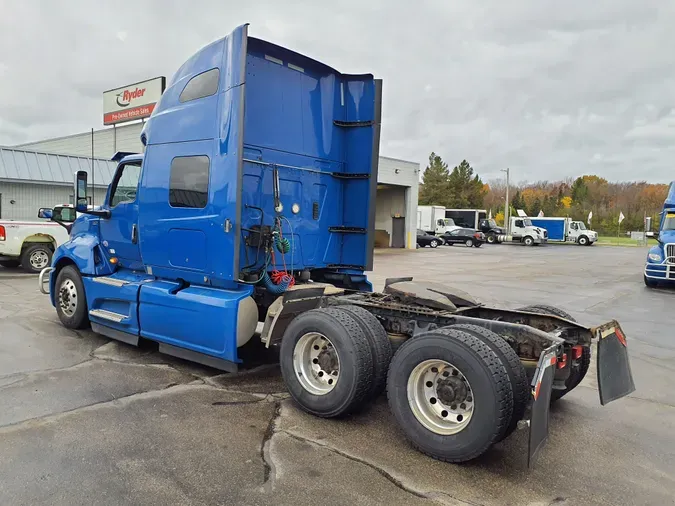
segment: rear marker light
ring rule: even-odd
[[[626,338],[625,337],[622,332],[619,328],[615,328],[614,332],[621,344],[625,347],[627,346]]]
[[[5,228],[4,226],[0,226],[0,241],[5,241],[6,239],[6,235]]]

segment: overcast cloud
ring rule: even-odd
[[[425,166],[430,150],[438,153],[452,166],[466,157],[485,180],[501,176],[499,170],[509,165],[515,180],[557,179],[590,172],[611,179],[665,182],[675,178],[675,2],[667,0],[609,0],[553,2],[544,0],[416,0],[411,2],[396,0],[323,0],[60,1],[0,0],[0,145],[10,145],[102,128],[102,91],[159,75],[170,76],[198,48],[229,33],[237,25],[250,21],[250,34],[294,49],[348,73],[370,72],[385,80],[381,155],[414,160]]]

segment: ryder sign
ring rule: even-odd
[[[160,98],[165,88],[165,76],[152,79],[104,92],[103,97],[103,119],[104,125],[108,125],[130,121],[149,117]]]

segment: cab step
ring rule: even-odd
[[[94,309],[89,311],[89,316],[98,318],[110,321],[117,323],[121,323],[123,320],[127,319],[127,315],[121,314],[106,310],[100,309]]]

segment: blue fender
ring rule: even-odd
[[[98,276],[112,274],[115,270],[114,266],[110,264],[103,248],[100,247],[98,226],[99,218],[86,215],[77,219],[72,228],[70,240],[59,246],[54,253],[51,264],[54,269],[50,275],[50,298],[53,306],[55,303],[55,283],[59,271],[67,265],[75,265],[83,276]]]

